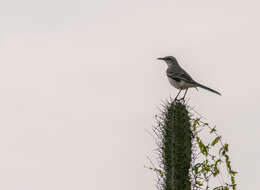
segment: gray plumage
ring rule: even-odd
[[[221,95],[219,92],[201,84],[192,79],[192,78],[178,63],[178,62],[175,57],[171,56],[167,56],[163,58],[158,58],[159,60],[163,60],[167,63],[168,67],[166,71],[167,76],[170,83],[176,88],[181,90],[190,88],[195,87],[195,88],[198,87],[208,90],[219,95]]]

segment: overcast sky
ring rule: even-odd
[[[203,90],[197,91],[193,89],[188,92],[191,105],[213,125],[217,125],[219,131],[230,145],[232,163],[235,170],[240,171],[237,177],[238,189],[259,189],[259,159],[260,155],[259,142],[259,130],[260,96],[259,82],[260,46],[259,1],[255,0],[242,1],[238,0],[127,0],[47,0],[43,1],[27,0],[0,1],[0,188],[4,190],[91,190],[112,189],[116,190],[149,189],[156,189],[154,174],[143,167],[150,164],[145,156],[153,157],[155,147],[154,140],[147,132],[155,123],[154,115],[158,113],[158,107],[162,100],[177,95],[177,90],[170,86],[165,75],[166,65],[155,58],[168,55],[174,55],[183,67],[198,81],[221,92],[221,97]]]

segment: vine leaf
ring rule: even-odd
[[[211,143],[211,146],[213,146],[217,144],[221,138],[221,136],[217,136]]]

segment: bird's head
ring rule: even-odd
[[[178,64],[178,63],[175,57],[171,56],[165,56],[167,57],[157,58],[159,60],[164,60],[167,64],[169,66],[176,64]]]

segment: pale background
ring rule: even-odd
[[[155,177],[152,172],[144,168],[148,163],[146,156],[153,158],[155,145],[151,136],[147,133],[155,123],[154,115],[158,113],[158,107],[163,99],[176,95],[177,90],[170,86],[165,75],[166,64],[155,59],[160,56],[175,55],[180,63],[196,80],[221,92],[222,97],[203,90],[190,90],[187,95],[191,97],[190,104],[206,117],[211,124],[216,124],[220,132],[230,145],[233,168],[241,173],[237,177],[238,189],[259,189],[259,159],[260,155],[259,142],[260,128],[259,130],[260,96],[259,84],[260,46],[259,1],[221,0],[130,0],[126,1],[122,0],[47,0],[43,1],[27,0],[1,0],[0,6],[0,190],[91,190],[112,189],[116,190],[155,189]]]

